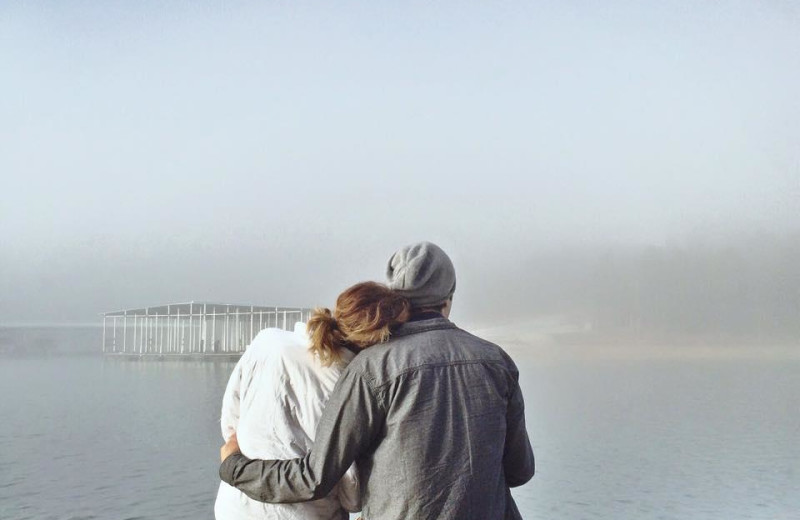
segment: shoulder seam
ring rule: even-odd
[[[452,361],[433,363],[425,363],[407,368],[391,377],[389,380],[379,385],[369,385],[376,390],[380,390],[392,384],[405,375],[410,373],[419,371],[423,369],[442,367],[468,365],[480,364],[485,365],[506,365],[502,360],[463,360],[459,361]]]
[[[370,392],[384,413],[386,412],[386,408],[384,400],[378,396],[380,395],[383,385],[375,385],[375,378],[368,377],[363,370],[353,368],[352,372],[365,382]]]

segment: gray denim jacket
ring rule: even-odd
[[[326,496],[354,460],[358,464],[362,485],[363,516],[365,520],[438,519],[480,520],[521,519],[509,489],[526,483],[534,475],[534,457],[525,427],[524,407],[515,364],[501,348],[461,330],[443,317],[404,323],[388,342],[365,349],[346,367],[323,412],[311,451],[305,457],[291,460],[252,460],[240,454],[231,455],[220,466],[220,478],[256,500],[274,503],[300,502]]]

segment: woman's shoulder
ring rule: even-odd
[[[288,331],[276,328],[270,328],[261,330],[248,347],[243,357],[247,356],[250,363],[261,364],[267,363],[277,368],[302,370],[304,372],[314,372],[319,378],[322,374],[333,373],[338,375],[353,358],[353,354],[343,349],[339,363],[324,367],[310,350],[310,339],[306,333],[305,324],[298,324],[294,331]]]
[[[308,348],[308,343],[307,339],[292,331],[288,331],[277,328],[267,328],[260,331],[252,341],[246,350],[246,354],[254,358],[262,358],[295,357],[299,353],[307,352]]]

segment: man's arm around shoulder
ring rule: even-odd
[[[287,460],[253,460],[238,452],[227,456],[220,466],[220,479],[256,500],[271,503],[290,503],[308,501],[327,496],[354,460],[371,445],[384,420],[384,413],[374,394],[373,389],[360,373],[347,367],[341,376],[327,404],[319,423],[311,450],[305,457]]]

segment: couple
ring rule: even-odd
[[[456,279],[451,259],[436,245],[424,241],[398,250],[390,259],[387,271],[388,287],[370,282],[355,285],[339,295],[333,315],[326,309],[315,311],[305,331],[288,332],[271,329],[260,332],[237,365],[224,396],[222,427],[227,442],[221,449],[221,485],[214,511],[218,518],[348,519],[347,511],[362,511],[364,520],[437,519],[481,520],[521,519],[509,489],[526,483],[534,474],[534,457],[525,427],[523,402],[515,364],[501,348],[461,330],[448,320]]]

